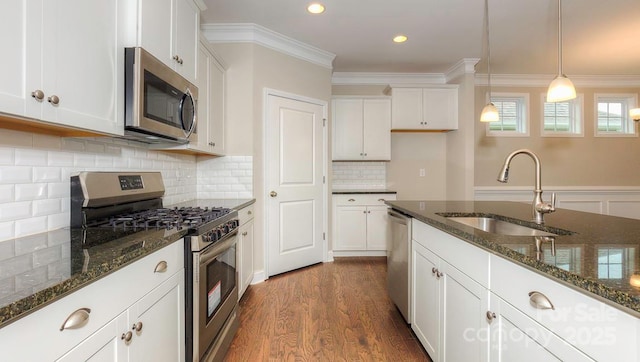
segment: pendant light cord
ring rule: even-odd
[[[491,52],[489,32],[489,13],[488,0],[485,0],[485,29],[487,41],[487,61],[488,81],[489,99],[489,103],[491,103],[491,68],[490,64],[491,60]]]
[[[562,75],[563,73],[562,60],[562,11],[561,0],[558,0],[558,75]]]

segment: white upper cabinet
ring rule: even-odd
[[[196,82],[199,24],[199,16],[200,10],[193,0],[139,0],[140,15],[136,17],[132,16],[130,19],[138,19],[138,30],[137,45],[142,47],[168,66],[175,70],[192,83]]]
[[[391,142],[390,137],[391,115],[391,101],[387,98],[336,98],[332,100],[333,140],[333,160],[367,160],[386,161],[391,159]]]
[[[447,86],[449,87],[429,88],[392,88],[392,124],[391,128],[394,130],[453,130],[458,128],[458,91],[457,86]]]
[[[94,2],[75,0],[27,1],[23,0],[4,3],[0,18],[0,40],[7,55],[4,65],[0,70],[0,112],[45,121],[49,123],[101,133],[121,135],[123,131],[123,82],[125,18],[123,0],[109,0]]]

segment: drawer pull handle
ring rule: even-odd
[[[381,198],[377,200],[380,202],[382,202],[387,201],[385,199]]]
[[[166,272],[167,268],[168,265],[166,261],[160,261],[156,266],[154,270],[154,273],[162,273]]]
[[[60,328],[60,332],[66,329],[77,329],[83,327],[88,322],[91,311],[91,309],[87,308],[80,308],[69,315]]]
[[[549,299],[543,294],[539,292],[535,291],[532,291],[528,293],[530,300],[531,305],[538,309],[550,309],[555,310],[554,306],[553,305]]]
[[[351,198],[347,200],[350,202],[352,202],[357,201],[355,199]]]

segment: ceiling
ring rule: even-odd
[[[477,67],[478,73],[486,73],[486,47],[484,40],[484,0],[323,0],[326,10],[322,15],[307,14],[306,5],[312,0],[203,0],[209,8],[201,14],[201,23],[254,23],[286,36],[337,55],[332,65],[335,72],[370,72],[443,73],[462,58],[483,58]],[[563,5],[563,50],[564,72],[568,75],[640,75],[640,0],[564,0]],[[556,74],[557,68],[557,0],[489,0],[491,52],[491,65],[493,74]],[[390,40],[398,33],[406,34],[410,39],[405,43],[397,45]]]

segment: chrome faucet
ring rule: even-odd
[[[541,175],[541,164],[537,155],[530,150],[526,149],[521,149],[514,151],[506,157],[503,167],[496,180],[505,184],[508,180],[508,174],[511,161],[517,154],[527,154],[535,161],[535,180],[534,199],[532,204],[533,208],[533,215],[534,219],[537,224],[543,224],[544,220],[543,217],[545,213],[550,213],[555,211],[556,198],[556,194],[552,192],[551,203],[547,203],[542,200]]]

